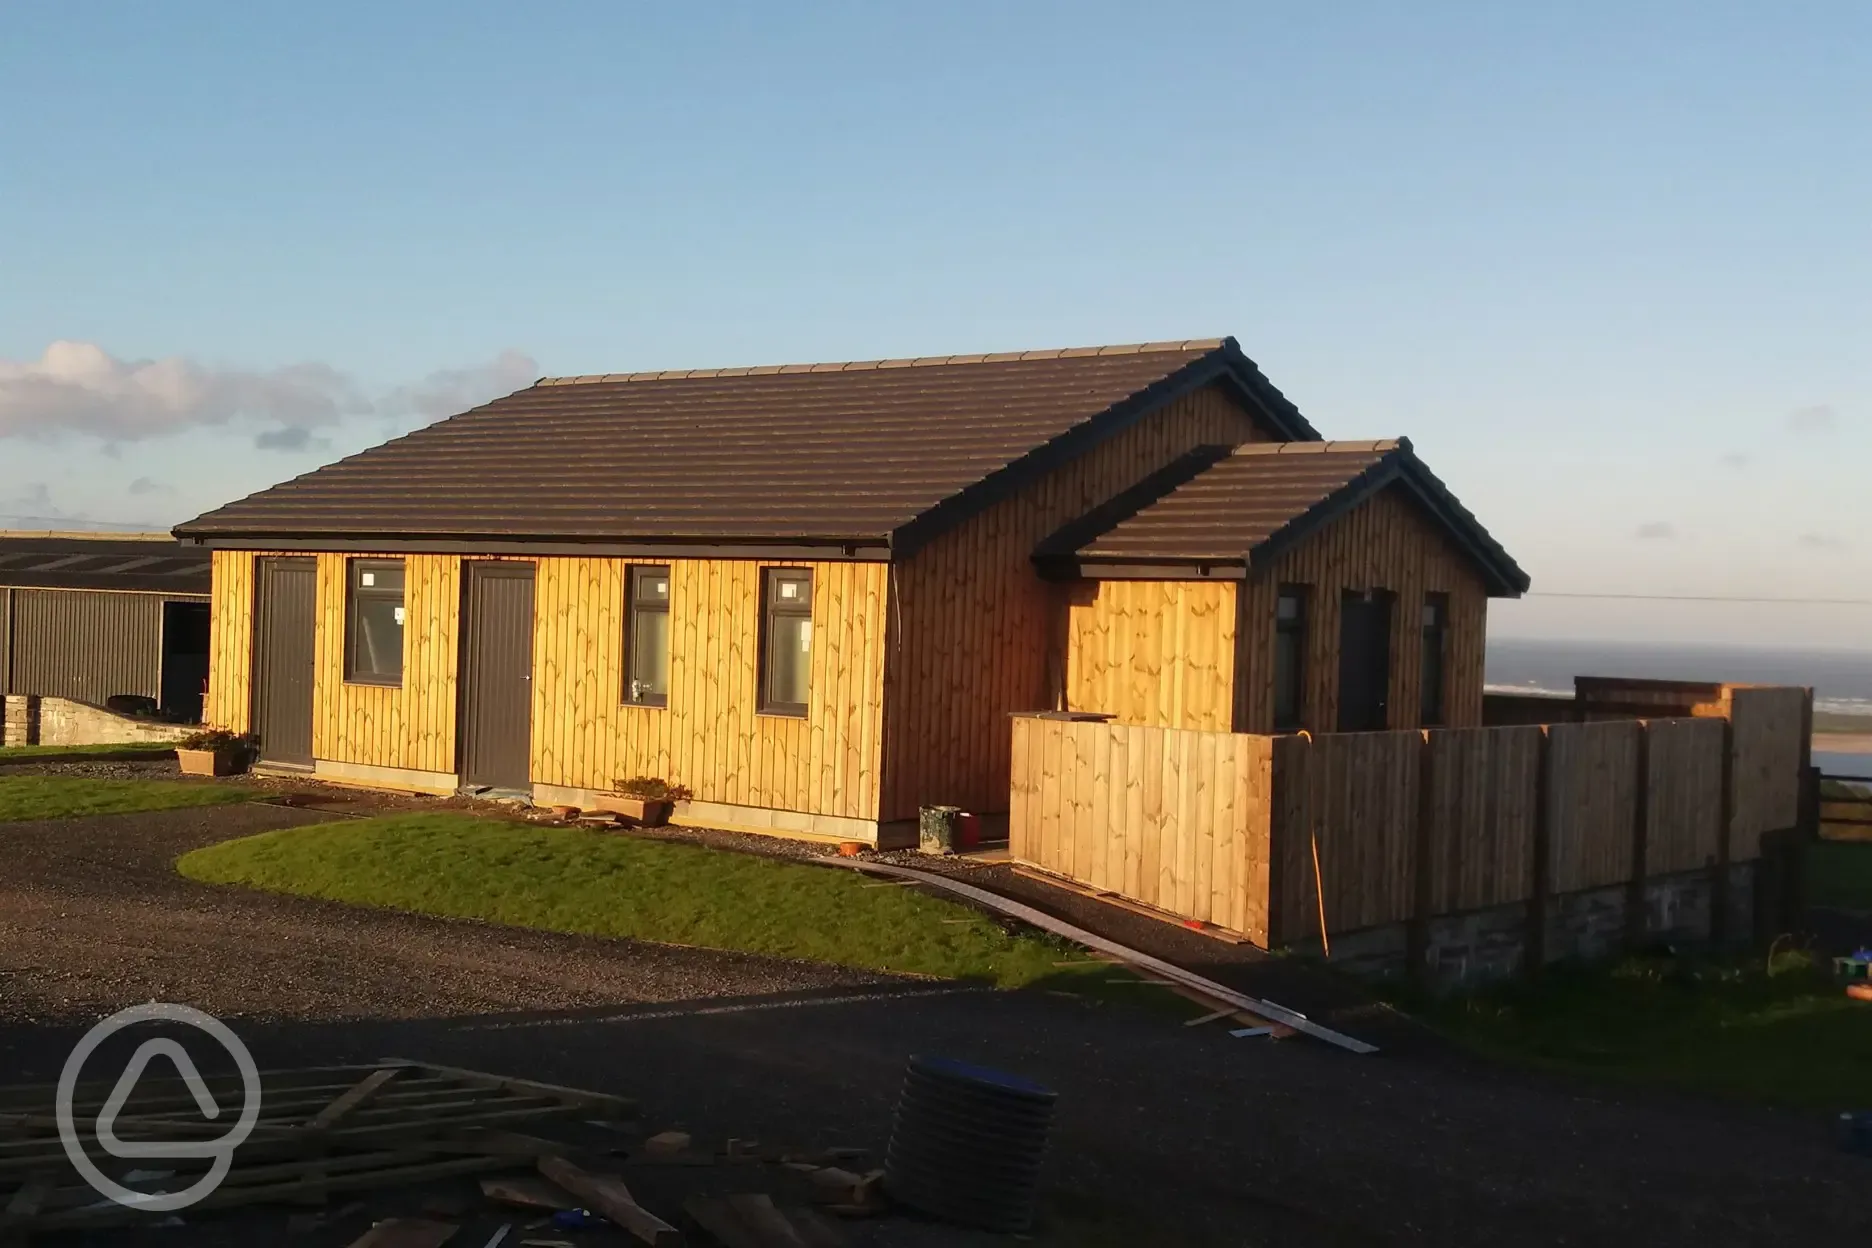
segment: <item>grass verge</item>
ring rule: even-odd
[[[1595,968],[1555,967],[1534,982],[1497,986],[1466,997],[1405,1003],[1429,1023],[1480,1052],[1513,1062],[1623,1082],[1663,1084],[1732,1099],[1804,1107],[1844,1108],[1862,1105],[1866,1054],[1872,1053],[1872,1003],[1853,1002],[1809,954],[1794,951],[1767,961],[1705,962],[1671,958],[1634,958]]]
[[[1008,930],[979,911],[907,888],[881,885],[859,874],[685,844],[444,813],[422,813],[332,823],[265,833],[196,850],[178,860],[178,870],[191,879],[422,913],[556,931],[715,948],[1015,987],[1108,977],[1110,968],[1056,966],[1079,955],[1074,947],[1050,937]]]
[[[250,800],[261,795],[254,791],[207,783],[161,780],[124,780],[69,776],[22,775],[0,777],[0,822],[7,822],[185,808]]]
[[[81,756],[106,758],[123,755],[140,756],[161,753],[173,753],[173,746],[160,742],[138,742],[95,745],[27,745],[0,748],[0,763],[17,760],[26,761],[49,756]]]

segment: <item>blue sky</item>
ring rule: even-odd
[[[11,2],[0,42],[0,514],[168,524],[541,374],[842,359],[1232,334],[1329,437],[1407,435],[1547,591],[1872,598],[1872,7],[1861,3],[918,5],[94,4]],[[1872,645],[1872,608],[1529,600],[1495,610],[1499,633]]]

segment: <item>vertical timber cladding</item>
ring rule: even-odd
[[[1401,489],[1391,486],[1323,526],[1265,566],[1253,568],[1240,596],[1236,731],[1273,731],[1273,657],[1275,601],[1280,584],[1293,583],[1309,587],[1303,726],[1315,732],[1336,730],[1338,711],[1340,595],[1343,590],[1386,589],[1397,595],[1392,608],[1388,710],[1390,729],[1420,726],[1420,613],[1425,593],[1447,593],[1449,606],[1445,644],[1445,727],[1473,727],[1481,724],[1487,601],[1486,587],[1467,557]]]
[[[1066,670],[1066,709],[1106,713],[1125,724],[1226,732],[1232,727],[1237,610],[1235,582],[1119,580],[1077,583],[1069,588]]]
[[[316,656],[316,699],[313,729],[314,756],[320,760],[452,774],[456,767],[457,631],[460,609],[460,557],[452,555],[322,553],[318,557],[318,614]],[[402,559],[405,570],[404,676],[399,687],[346,682],[343,652],[347,630],[347,560],[351,558]]]
[[[1027,487],[940,535],[893,571],[891,622],[894,631],[885,684],[886,739],[881,820],[912,818],[922,804],[943,803],[990,814],[1008,809],[1012,712],[1050,707],[1049,650],[1064,627],[1062,589],[1039,580],[1030,559],[1040,539],[1190,450],[1206,445],[1235,446],[1269,436],[1221,390],[1211,386],[1168,404]]]
[[[216,550],[212,553],[209,689],[203,712],[203,724],[239,733],[250,731],[255,553],[246,551]]]
[[[532,776],[535,782],[608,791],[617,780],[646,774],[688,786],[699,800],[870,820],[877,818],[888,567],[883,563],[726,560],[627,560],[598,558],[542,558],[537,567]],[[805,718],[756,712],[761,568],[807,567],[813,574],[810,694]],[[666,707],[625,705],[626,570],[634,561],[671,567],[670,680]]]

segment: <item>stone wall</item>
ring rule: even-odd
[[[177,741],[197,730],[191,726],[132,718],[73,700],[29,695],[7,695],[5,701],[4,734],[0,741],[5,746],[34,745],[61,745],[66,746],[146,743],[161,745]]]
[[[1617,955],[1630,945],[1667,943],[1677,948],[1746,945],[1756,933],[1755,862],[1729,866],[1721,932],[1712,931],[1712,919],[1717,907],[1716,874],[1707,869],[1650,878],[1643,889],[1643,925],[1627,923],[1631,894],[1625,884],[1549,897],[1542,931],[1544,962],[1603,960]],[[1422,934],[1422,980],[1435,991],[1449,991],[1515,976],[1526,968],[1531,925],[1528,903],[1516,903],[1431,919]],[[1329,962],[1360,976],[1399,977],[1411,970],[1413,937],[1408,923],[1393,923],[1332,936]],[[1300,948],[1316,955],[1321,952],[1317,939]]]

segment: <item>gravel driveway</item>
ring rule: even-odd
[[[0,1080],[51,1080],[87,1022],[109,1009],[159,995],[230,1016],[264,1065],[368,1061],[391,1053],[624,1093],[644,1102],[648,1126],[809,1146],[883,1143],[906,1055],[931,1050],[1027,1073],[1060,1089],[1060,1113],[1048,1172],[1054,1243],[1220,1245],[1839,1245],[1872,1242],[1872,1220],[1863,1199],[1872,1163],[1835,1149],[1826,1117],[1729,1108],[1667,1096],[1608,1095],[1572,1082],[1388,1054],[1360,1059],[1300,1041],[1233,1040],[1217,1025],[1191,1029],[1148,1012],[1030,993],[931,992],[865,975],[762,958],[502,930],[207,888],[179,879],[168,866],[178,852],[216,839],[330,816],[258,805],[0,826]],[[957,1241],[899,1221],[902,1245]]]
[[[781,959],[569,936],[409,916],[193,883],[173,871],[173,859],[192,848],[241,835],[331,819],[332,815],[262,804],[0,824],[0,1021],[67,1019],[153,998],[181,1000],[220,1015],[256,1018],[415,1018],[751,995],[886,982],[874,974]]]

